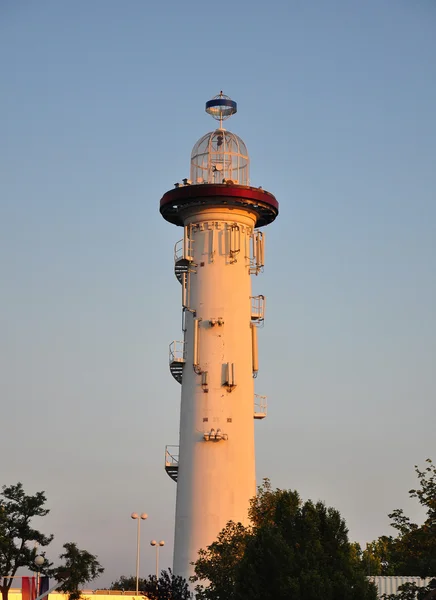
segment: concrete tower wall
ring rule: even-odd
[[[179,466],[177,489],[174,567],[174,572],[187,578],[193,573],[190,563],[197,556],[198,550],[211,544],[229,520],[246,523],[249,501],[255,494],[254,395],[252,352],[250,246],[257,215],[248,209],[222,207],[191,208],[185,216],[185,235],[190,236],[187,245],[192,256],[192,270],[187,279],[185,319],[185,350],[186,362],[183,372],[181,404]],[[224,439],[204,439],[213,428]]]

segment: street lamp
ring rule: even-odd
[[[139,569],[140,549],[140,523],[141,519],[144,520],[149,516],[145,513],[139,515],[136,513],[132,513],[131,518],[138,521],[137,528],[137,542],[136,565],[136,596],[138,595],[139,575]]]
[[[36,589],[36,597],[38,597],[40,592],[40,569],[44,563],[46,561],[45,560],[44,556],[40,555],[36,555],[34,559],[34,564],[37,568]]]
[[[155,540],[151,540],[150,545],[156,547],[156,579],[158,582],[159,574],[159,547],[163,547],[166,543],[162,540],[158,542]]]

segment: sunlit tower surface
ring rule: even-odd
[[[260,229],[273,221],[278,216],[278,203],[273,195],[263,189],[250,186],[248,153],[244,142],[236,135],[223,128],[223,121],[236,113],[237,103],[221,93],[206,103],[206,111],[219,122],[219,127],[201,138],[194,146],[191,156],[190,179],[185,179],[162,197],[159,211],[167,221],[183,228],[183,237],[175,246],[175,274],[182,287],[182,340],[170,344],[170,372],[181,385],[179,446],[166,446],[165,467],[168,475],[177,482],[174,559],[174,572],[187,578],[192,572],[191,562],[196,561],[199,549],[210,545],[229,520],[247,524],[249,501],[255,494],[254,420],[266,417],[266,397],[255,395],[254,382],[258,372],[257,330],[264,322],[265,296],[252,296],[251,277],[262,272],[264,265],[264,235]]]

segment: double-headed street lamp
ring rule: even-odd
[[[155,540],[151,540],[150,545],[155,547],[156,549],[156,578],[157,582],[159,578],[159,548],[164,546],[165,542],[162,540],[158,542]]]
[[[132,513],[131,518],[138,521],[137,528],[137,542],[136,565],[136,595],[138,595],[139,579],[139,572],[140,550],[140,520],[146,520],[148,516],[145,512],[139,515],[136,513]]]

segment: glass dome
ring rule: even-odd
[[[190,178],[193,184],[210,183],[223,183],[223,180],[231,180],[233,183],[241,185],[249,185],[249,159],[247,149],[244,142],[236,135],[224,129],[220,128],[203,136],[194,146],[191,155],[191,161]]]

